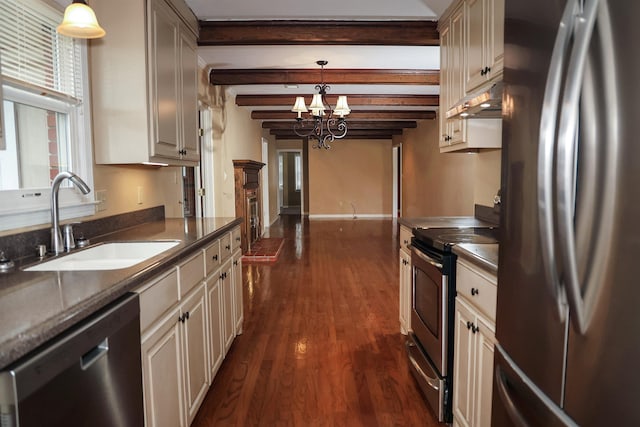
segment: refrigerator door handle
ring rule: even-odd
[[[592,264],[584,279],[584,298],[578,271],[578,261],[576,239],[576,232],[574,224],[575,210],[577,157],[579,144],[578,132],[581,94],[586,65],[594,27],[598,17],[599,29],[598,33],[605,52],[613,52],[613,44],[606,3],[599,0],[584,0],[584,12],[578,22],[573,51],[569,62],[558,133],[557,183],[558,211],[558,231],[560,247],[564,268],[564,279],[568,301],[572,315],[571,320],[577,332],[583,334],[587,331],[592,315],[593,309],[602,281],[599,276],[605,269],[613,224],[613,211],[615,203],[615,181],[616,137],[610,125],[605,143],[611,144],[610,152],[605,160],[606,173],[604,173],[602,199],[598,204],[601,212],[580,212],[586,215],[596,233],[596,237],[590,241],[591,248],[585,248],[595,254],[590,260]],[[617,117],[616,102],[609,99],[604,108],[607,119]],[[602,64],[610,80],[615,80],[613,68],[615,61],[611,57]],[[606,87],[605,91],[615,95],[615,89]],[[596,188],[592,185],[586,187],[588,191],[595,192]]]
[[[555,251],[553,171],[559,101],[563,80],[564,61],[574,27],[576,18],[579,8],[579,0],[569,0],[566,5],[559,26],[554,45],[547,77],[541,113],[539,136],[537,184],[538,213],[543,265],[552,296],[556,300],[559,317],[564,322],[566,315],[564,291],[561,286],[555,260]]]

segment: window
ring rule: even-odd
[[[49,205],[51,181],[60,171],[73,171],[93,188],[90,131],[90,110],[88,100],[86,53],[86,42],[57,34],[55,28],[62,19],[62,11],[41,0],[1,0],[0,5],[0,56],[3,98],[2,103],[3,141],[0,141],[0,230],[49,222]],[[92,196],[83,196],[65,181],[60,192],[61,219],[94,214]]]

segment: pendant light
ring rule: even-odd
[[[100,38],[106,34],[105,30],[99,25],[95,13],[87,4],[84,0],[73,0],[72,4],[67,7],[64,14],[63,22],[57,28],[57,32],[66,36],[77,38],[89,39]]]

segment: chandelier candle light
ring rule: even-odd
[[[320,60],[316,62],[321,68],[321,83],[314,87],[319,92],[314,95],[311,104],[306,108],[304,96],[298,96],[291,111],[297,113],[297,117],[293,127],[294,132],[299,136],[305,138],[309,137],[317,141],[312,144],[312,148],[320,148],[331,149],[330,143],[336,139],[340,139],[346,136],[347,132],[347,123],[344,117],[350,113],[346,96],[339,96],[337,100],[335,109],[332,110],[326,99],[326,93],[330,90],[330,86],[326,85],[323,78],[323,70],[328,61],[324,60]],[[307,118],[302,118],[302,113],[306,113],[311,109],[311,117]],[[329,111],[327,118],[325,119],[325,110]],[[335,114],[338,118],[334,117]]]

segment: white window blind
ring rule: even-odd
[[[56,33],[56,27],[62,19],[62,12],[39,0],[0,0],[0,44],[2,63],[1,71],[6,83],[14,82],[21,87],[80,102],[82,97],[82,71],[79,67],[81,51],[79,41]]]

